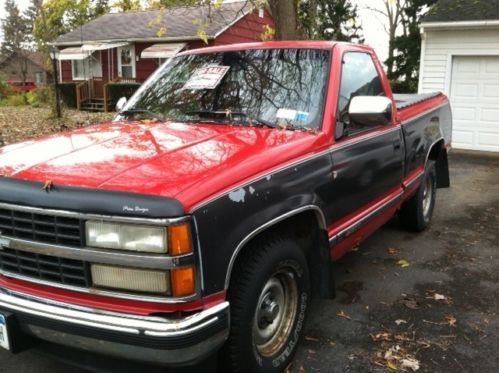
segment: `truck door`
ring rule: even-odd
[[[336,125],[345,129],[334,148],[332,155],[334,169],[333,173],[332,194],[333,201],[331,221],[335,221],[360,209],[364,206],[375,201],[400,188],[403,176],[404,151],[402,133],[399,125],[393,119],[391,124],[364,128],[349,123],[348,108],[351,98],[355,96],[379,96],[386,95],[381,84],[381,79],[370,54],[365,52],[347,52],[343,54]]]

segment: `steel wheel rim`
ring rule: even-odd
[[[272,356],[284,346],[290,334],[296,316],[298,305],[298,290],[295,276],[291,270],[285,269],[277,272],[271,276],[264,286],[260,294],[254,316],[252,332],[254,345],[259,353],[264,356]]]
[[[426,218],[428,216],[430,211],[432,198],[433,190],[433,184],[432,179],[431,177],[427,177],[425,181],[423,192],[423,214]]]

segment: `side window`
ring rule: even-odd
[[[380,96],[384,95],[380,79],[371,56],[369,54],[361,52],[348,52],[343,55],[340,89],[339,91],[338,112],[338,120],[344,122],[347,120],[348,106],[351,99],[356,96]]]

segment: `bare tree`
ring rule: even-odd
[[[395,47],[395,40],[399,26],[403,25],[403,11],[405,3],[405,0],[382,0],[383,4],[381,8],[377,8],[369,6],[366,6],[366,8],[382,16],[384,20],[380,21],[389,38],[388,53],[388,57],[386,61],[387,71],[388,76],[391,77],[394,69]],[[407,31],[403,30],[404,34]]]

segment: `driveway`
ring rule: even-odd
[[[348,254],[336,264],[337,299],[333,300],[316,300],[312,305],[303,340],[293,364],[287,369],[291,372],[344,372],[389,371],[418,369],[425,372],[496,372],[499,365],[499,261],[498,257],[499,207],[499,154],[453,152],[450,160],[452,188],[437,191],[437,204],[431,229],[419,234],[402,231],[395,218],[372,236],[356,251]],[[30,351],[14,356],[0,350],[0,372],[31,373],[82,372]],[[206,372],[206,365],[201,371]]]

